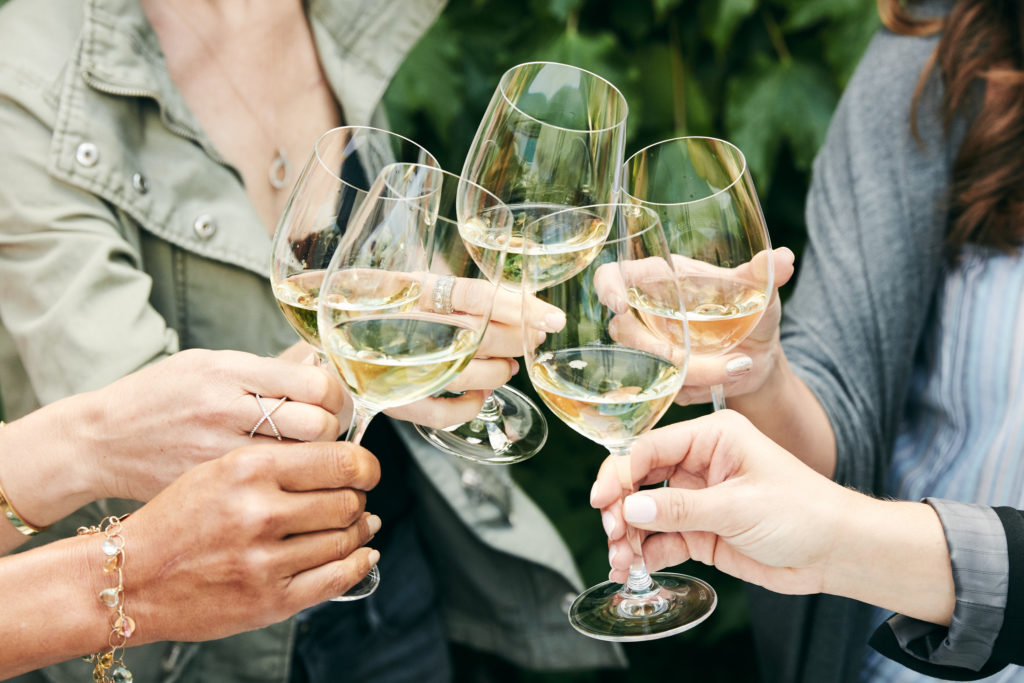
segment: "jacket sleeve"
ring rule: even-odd
[[[934,109],[935,87],[927,89],[919,111],[923,142],[915,141],[910,129],[911,102],[917,79],[935,43],[928,39],[898,37],[884,30],[876,36],[850,82],[833,117],[824,146],[815,161],[806,208],[808,243],[799,261],[799,276],[794,292],[784,307],[782,338],[787,358],[821,403],[831,422],[838,446],[835,480],[865,490],[880,487],[906,392],[912,360],[942,268],[944,223],[943,200],[948,179],[950,147]]]
[[[0,320],[14,340],[37,398],[44,404],[73,393],[94,389],[177,350],[177,336],[149,303],[151,279],[142,269],[138,244],[111,206],[88,192],[54,178],[46,168],[53,132],[39,115],[44,103],[31,101],[32,93],[24,92],[30,107],[13,96],[18,90],[16,83],[0,95],[0,147],[5,153],[0,172]]]
[[[958,506],[945,503],[946,514],[940,513],[950,549],[958,601],[951,626],[946,628],[895,615],[879,627],[870,640],[870,645],[885,656],[923,674],[948,680],[976,680],[990,676],[1010,664],[1024,664],[1024,566],[1024,512],[1007,508],[987,508],[989,529],[975,527],[973,533],[951,533],[952,512]],[[1002,576],[990,570],[985,577],[979,573],[986,570],[978,563],[984,539],[991,535],[999,535],[1008,560]],[[1004,588],[1003,609],[988,607],[987,614],[972,614],[963,607],[969,601],[999,592],[1000,585]],[[996,617],[996,629],[990,629],[983,622]],[[979,652],[987,652],[986,656],[978,658]],[[984,584],[971,580],[972,575]]]

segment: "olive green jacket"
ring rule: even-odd
[[[270,356],[296,340],[272,299],[268,281],[270,238],[245,194],[239,173],[221,157],[198,124],[170,78],[155,34],[135,0],[12,0],[0,8],[0,382],[9,417],[73,393],[97,388],[168,354],[190,347],[239,349]],[[396,425],[415,461],[417,512],[434,559],[449,633],[454,640],[498,653],[527,668],[560,669],[622,665],[621,651],[576,634],[566,622],[566,602],[581,586],[572,558],[548,520],[508,478],[488,470],[465,475],[465,466],[429,447],[407,424]],[[441,11],[443,0],[309,0],[308,13],[323,68],[349,124],[371,123],[388,83],[406,53]],[[286,683],[295,628],[289,622],[207,644],[157,644],[132,649],[127,658],[137,681]],[[15,680],[77,683],[88,677],[89,665],[75,660]],[[122,505],[106,501],[86,508],[60,527],[63,534]]]

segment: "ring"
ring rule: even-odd
[[[258,428],[265,422],[269,424],[277,440],[281,441],[282,437],[271,417],[274,412],[287,400],[287,397],[280,398],[274,406],[268,411],[263,403],[262,397],[257,392],[254,395],[262,415],[249,433],[249,437],[253,438]]]
[[[438,278],[435,283],[432,292],[432,307],[435,312],[445,314],[451,314],[454,310],[452,304],[452,292],[455,281],[455,277],[451,275],[447,275]]]

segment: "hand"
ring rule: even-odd
[[[745,418],[729,410],[654,430],[640,438],[631,450],[631,487],[669,480],[670,487],[649,489],[626,497],[625,508],[631,526],[654,532],[642,544],[645,560],[652,571],[692,559],[717,566],[722,571],[777,592],[801,594],[822,591],[836,544],[841,542],[842,516],[854,516],[867,499],[819,475],[757,431]],[[601,509],[606,530],[610,530],[611,580],[624,583],[632,554],[624,536],[623,506],[619,502],[622,490],[613,458],[604,462],[592,492],[591,504]]]
[[[118,497],[147,501],[193,466],[251,442],[248,434],[262,415],[254,394],[259,393],[268,411],[283,397],[289,398],[273,412],[272,420],[285,441],[334,441],[341,431],[336,415],[342,408],[345,395],[339,383],[323,368],[231,351],[195,350],[184,351],[121,379],[106,388],[76,397],[77,404],[88,414],[81,424],[85,431],[77,445],[87,445],[95,459],[90,468],[99,478],[95,498]],[[276,442],[270,423],[264,421],[256,432],[255,442]]]
[[[754,392],[771,380],[783,354],[780,339],[781,302],[778,289],[788,282],[794,272],[794,255],[792,251],[785,247],[772,249],[774,289],[765,311],[758,323],[746,338],[727,354],[715,357],[703,357],[696,354],[691,356],[684,385],[677,396],[676,403],[683,405],[706,403],[710,400],[708,390],[710,386],[720,384],[724,386],[726,396],[737,396]]]
[[[263,440],[191,469],[123,523],[126,552],[125,589],[130,613],[139,626],[133,644],[163,640],[192,641],[218,638],[272,624],[323,600],[343,594],[368,572],[377,559],[377,551],[362,547],[379,528],[381,520],[364,512],[365,492],[377,484],[380,474],[378,461],[367,450],[346,442],[286,444]],[[94,595],[109,584],[109,578],[94,571]]]
[[[519,370],[519,364],[512,358],[523,354],[522,324],[524,315],[533,320],[543,320],[542,328],[552,332],[561,329],[565,323],[564,312],[534,297],[529,297],[527,310],[523,311],[523,298],[520,293],[500,288],[495,291],[492,284],[480,280],[458,279],[452,291],[452,307],[457,312],[480,315],[486,313],[492,293],[494,298],[489,325],[475,357],[445,390],[462,395],[442,398],[433,397],[385,411],[389,416],[434,428],[443,428],[465,422],[476,416],[489,392],[508,382]]]

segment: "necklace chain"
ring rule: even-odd
[[[288,187],[291,171],[291,167],[284,146],[274,142],[273,136],[262,119],[233,80],[229,72],[223,65],[203,36],[173,8],[173,2],[159,2],[160,8],[166,8],[167,13],[174,17],[175,21],[186,28],[203,49],[212,62],[221,73],[225,82],[246,110],[251,118],[263,132],[269,142],[274,145],[274,153],[267,170],[267,179],[272,188],[279,191]]]

